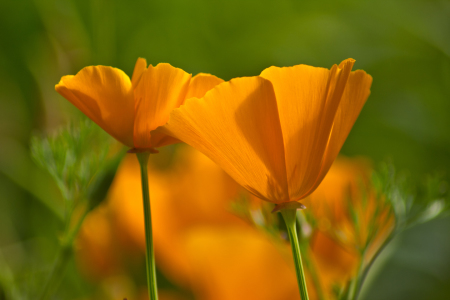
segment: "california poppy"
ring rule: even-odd
[[[171,135],[197,148],[217,163],[240,184],[257,197],[278,204],[287,203],[305,198],[315,190],[324,177],[337,155],[359,114],[370,92],[372,77],[361,70],[351,72],[354,63],[354,59],[346,59],[339,65],[334,65],[331,70],[303,65],[285,68],[271,67],[264,70],[260,76],[239,78],[218,85],[210,91],[201,99],[193,98],[171,113],[169,122],[159,129],[160,132]]]
[[[175,68],[168,64],[159,64],[155,67],[151,66],[147,67],[146,59],[138,58],[131,80],[123,71],[115,68],[103,66],[93,66],[84,68],[75,76],[64,76],[56,86],[56,90],[112,136],[130,148],[136,153],[141,169],[141,177],[145,224],[147,275],[149,298],[153,300],[158,300],[153,248],[150,201],[149,196],[147,166],[150,153],[157,152],[153,148],[171,144],[178,140],[160,133],[151,133],[154,129],[166,123],[172,110],[182,104],[189,97],[201,97],[210,89],[223,81],[213,75],[201,74],[194,77],[180,69]]]
[[[165,124],[169,117],[171,110],[181,105],[188,97],[201,97],[210,89],[223,81],[213,75],[205,74],[199,74],[194,77],[182,70],[165,63],[160,63],[156,67],[148,66],[145,59],[138,58],[131,80],[121,69],[105,66],[93,66],[85,67],[75,75],[63,76],[60,81],[55,87],[56,91],[67,99],[114,138],[130,148],[147,149],[167,145],[177,141],[172,138],[161,133],[151,132],[157,127]]]

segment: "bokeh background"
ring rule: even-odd
[[[197,0],[187,1],[35,0],[3,1],[0,5],[0,281],[6,285],[15,270],[39,268],[43,262],[51,262],[55,252],[60,223],[48,207],[59,200],[60,195],[50,176],[36,166],[30,156],[30,137],[37,132],[50,132],[80,115],[76,109],[53,90],[62,75],[74,74],[87,65],[107,65],[119,68],[131,75],[137,57],[145,57],[149,63],[167,62],[190,73],[208,72],[227,80],[234,77],[258,75],[267,66],[289,66],[302,63],[328,68],[348,57],[356,59],[355,69],[363,69],[374,77],[371,95],[342,150],[345,155],[370,157],[375,164],[389,158],[400,170],[407,170],[413,177],[441,171],[449,179],[450,151],[450,0],[421,0],[343,1],[245,0],[213,1]],[[415,227],[396,239],[383,255],[374,270],[370,287],[364,292],[363,299],[447,299],[450,295],[450,218],[446,217]],[[66,289],[75,291],[67,299],[79,299],[84,286],[89,286],[72,261],[64,281]],[[33,272],[19,274],[24,285],[33,285]]]

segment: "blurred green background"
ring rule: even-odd
[[[50,177],[38,168],[30,158],[29,143],[31,135],[36,132],[50,132],[80,113],[53,90],[62,75],[74,74],[87,65],[112,65],[131,75],[137,57],[145,57],[150,64],[167,62],[190,73],[208,72],[227,80],[234,77],[257,75],[266,67],[308,64],[327,68],[349,57],[356,59],[355,68],[367,71],[374,79],[371,95],[342,150],[342,154],[368,156],[376,163],[391,157],[398,169],[408,170],[414,176],[441,171],[448,180],[450,161],[450,1],[434,0],[333,1],[329,0],[304,1],[284,0],[218,1],[190,0],[145,1],[69,0],[2,0],[0,4],[0,258],[0,280],[5,285],[17,270],[39,268],[43,261],[50,261],[54,253],[42,248],[55,246],[54,236],[58,233],[60,223],[43,203],[57,203],[60,195]],[[447,217],[416,227],[399,237],[387,251],[373,273],[371,287],[365,291],[363,299],[450,299],[450,218]],[[81,283],[76,272],[69,272],[66,284],[76,290]],[[33,285],[33,273],[26,273],[20,279],[27,285]]]

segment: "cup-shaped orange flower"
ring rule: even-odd
[[[122,71],[115,68],[103,66],[93,66],[84,68],[75,76],[64,76],[56,86],[56,90],[112,136],[130,148],[136,153],[141,169],[141,176],[145,226],[147,274],[149,296],[151,300],[158,300],[153,248],[150,202],[149,195],[147,166],[150,153],[155,153],[154,148],[170,144],[178,141],[172,137],[159,133],[150,133],[156,128],[166,123],[172,110],[182,104],[188,97],[203,97],[207,91],[223,80],[211,75],[201,74],[194,77],[180,69],[175,68],[168,64],[159,64],[154,68],[151,64],[148,68],[145,59],[139,58],[137,62],[131,79]]]
[[[202,99],[194,98],[189,100],[182,106],[172,112],[168,123],[158,130],[173,136],[197,148],[217,163],[239,183],[252,193],[262,199],[278,204],[300,200],[314,191],[321,182],[341,148],[360,112],[370,92],[372,77],[361,70],[351,72],[354,63],[354,59],[346,59],[339,65],[334,65],[331,70],[303,65],[285,68],[271,67],[263,71],[260,76],[239,78],[221,84],[212,89]]]
[[[105,66],[93,66],[85,67],[75,75],[63,76],[60,81],[55,87],[56,91],[68,100],[113,137],[130,148],[146,149],[163,146],[176,142],[173,138],[163,134],[151,131],[166,123],[172,110],[184,103],[185,99],[192,97],[202,97],[210,89],[223,81],[213,75],[205,74],[199,74],[194,77],[182,70],[162,62],[155,67],[151,65],[147,66],[146,59],[139,58],[136,63],[131,80],[121,69]]]

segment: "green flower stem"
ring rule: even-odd
[[[299,289],[302,300],[309,300],[306,283],[305,276],[302,263],[301,254],[297,233],[296,224],[296,208],[286,208],[281,210],[281,213],[286,224],[287,229],[291,245],[295,266],[298,284]]]
[[[359,279],[356,285],[352,300],[357,300],[362,289],[362,287],[369,272],[373,264],[377,258],[380,254],[392,240],[394,238],[394,234],[392,233],[383,243],[371,259],[369,263],[363,269],[361,266],[358,276]],[[364,255],[366,254],[363,254],[362,260],[364,260]]]
[[[44,286],[43,290],[39,299],[42,300],[50,299],[56,291],[62,279],[64,271],[67,265],[67,264],[73,253],[73,244],[79,230],[85,218],[89,211],[90,210],[86,209],[81,216],[72,230],[70,230],[68,225],[58,251],[58,253],[51,272]]]
[[[350,300],[354,300],[358,299],[359,289],[361,282],[360,282],[363,270],[365,251],[362,251],[360,255],[360,259],[356,276],[352,281],[350,286],[350,290],[348,294],[348,299]]]
[[[149,156],[149,152],[136,153],[136,154],[140,164],[141,176],[142,188],[143,200],[144,212],[145,226],[146,248],[147,279],[149,294],[149,300],[158,300],[156,275],[154,255],[153,245],[152,230],[151,212],[148,179],[148,170],[147,168]]]
[[[302,243],[300,247],[301,251],[305,250],[303,253],[303,257],[305,258],[305,264],[306,268],[311,276],[312,281],[316,292],[318,300],[324,300],[325,298],[317,272],[316,268],[307,254],[305,256],[305,253],[308,246],[308,244],[304,245],[302,245],[306,243]]]
[[[51,272],[49,277],[45,285],[44,284],[44,289],[41,295],[40,300],[49,299],[53,296],[57,289],[59,285],[66,266],[72,254],[72,247],[67,245],[61,245]]]

